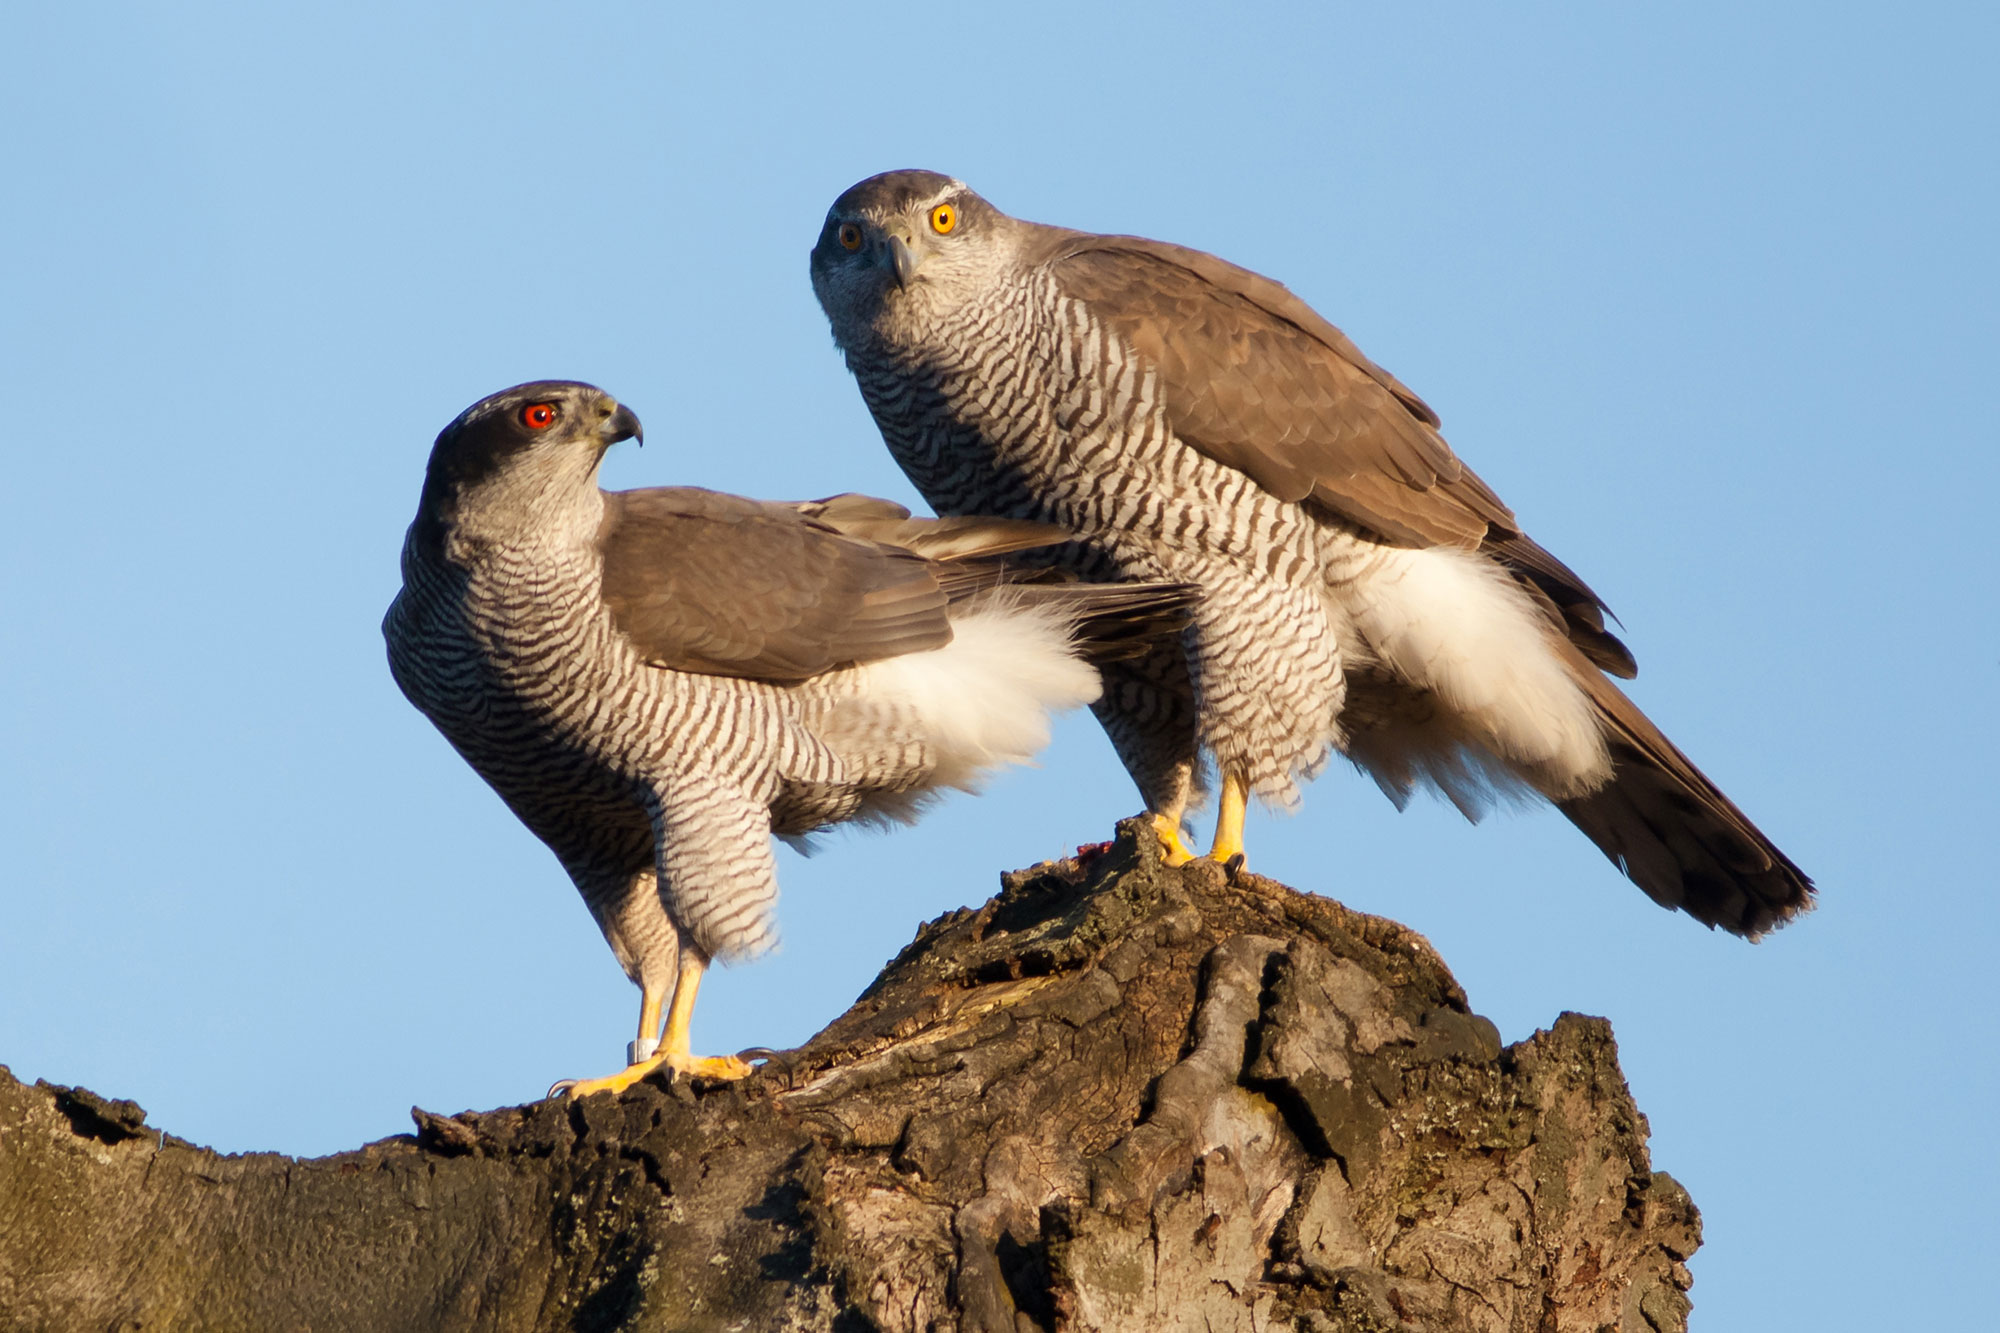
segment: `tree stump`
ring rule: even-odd
[[[1504,1050],[1424,939],[1394,923],[1206,862],[1167,868],[1144,821],[1127,821],[1115,843],[1007,876],[994,900],[929,922],[845,1016],[740,1084],[648,1081],[624,1093],[447,1117],[413,1109],[417,1132],[330,1157],[220,1156],[149,1128],[133,1104],[0,1076],[0,1328],[29,1330],[942,1330],[1023,1333],[1027,1330],[1684,1330],[1699,1216],[1683,1189],[1648,1164],[1645,1123],[1622,1080],[1608,1023],[1574,1014]]]

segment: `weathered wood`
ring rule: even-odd
[[[0,1077],[0,1326],[8,1329],[973,1330],[1684,1330],[1699,1219],[1684,1190],[1648,1165],[1644,1122],[1623,1084],[1608,1023],[1573,1015],[1505,1050],[1422,938],[1392,923],[1207,863],[1167,869],[1137,820],[1097,854],[1007,875],[995,900],[930,922],[845,1016],[741,1085],[643,1084],[624,1094],[445,1117],[415,1110],[417,1132],[323,1159],[216,1155],[149,1128],[133,1105]]]

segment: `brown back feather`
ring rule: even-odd
[[[1281,284],[1201,251],[1137,237],[1101,236],[1042,227],[1045,261],[1066,294],[1085,302],[1157,369],[1171,428],[1192,448],[1247,475],[1280,499],[1312,503],[1397,545],[1477,548],[1499,560],[1523,583],[1592,662],[1623,678],[1636,674],[1636,663],[1623,643],[1604,629],[1605,604],[1573,571],[1522,533],[1511,510],[1451,449],[1438,431],[1438,414],[1392,375],[1371,361],[1339,330]]]
[[[1169,422],[1184,442],[1245,473],[1274,495],[1292,501],[1312,500],[1400,544],[1476,547],[1494,524],[1512,528],[1513,514],[1453,453],[1434,427],[1437,417],[1421,400],[1362,355],[1347,338],[1281,285],[1196,250],[1129,237],[1078,237],[1049,266],[1066,292],[1088,304],[1159,370]]]

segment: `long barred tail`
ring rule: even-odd
[[[1754,938],[1788,921],[1813,906],[1813,882],[1610,681],[1579,657],[1573,670],[1600,713],[1613,766],[1610,780],[1589,795],[1555,801],[1561,811],[1656,902],[1682,910],[1709,925]]]

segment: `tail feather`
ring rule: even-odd
[[[1070,621],[1073,645],[1085,660],[1098,665],[1142,656],[1150,646],[1179,634],[1190,622],[1192,609],[1202,596],[1199,585],[1167,582],[1085,583],[1058,569],[1017,565],[1001,560],[974,559],[950,561],[939,568],[939,582],[955,609],[980,606],[997,595],[1011,605],[1044,611]]]
[[[1096,666],[1142,656],[1152,645],[1179,634],[1190,622],[1192,608],[1202,595],[1198,585],[1175,583],[1090,584],[1044,578],[1034,581],[1009,585],[1009,595],[1025,605],[1055,608],[1073,620],[1072,641],[1083,658]]]
[[[1022,565],[1000,557],[1072,541],[1075,535],[1060,526],[1036,521],[974,516],[915,518],[900,504],[852,492],[795,504],[797,511],[848,536],[903,548],[937,563],[933,575],[950,602],[971,605],[982,594],[1006,587],[1013,605],[1043,609],[1073,622],[1073,641],[1084,659],[1097,664],[1140,656],[1149,645],[1183,631],[1201,591],[1196,585],[1173,583],[1087,584],[1052,567]]]
[[[924,744],[930,764],[917,786],[976,790],[985,775],[1000,766],[1028,763],[1049,741],[1050,716],[1093,702],[1102,691],[1096,670],[1079,660],[1070,642],[1067,618],[1057,611],[996,601],[954,616],[952,642],[938,649],[905,655],[865,666],[859,708],[887,705],[902,711],[910,735]]]
[[[1599,712],[1613,764],[1610,780],[1588,795],[1556,800],[1557,807],[1657,903],[1684,911],[1706,923],[1752,939],[1786,923],[1813,906],[1813,882],[1610,681],[1572,649],[1572,670]]]
[[[864,793],[861,819],[909,822],[940,787],[976,790],[986,774],[1003,765],[1027,763],[1049,741],[1049,716],[1096,701],[1102,689],[1097,665],[1144,651],[1148,645],[1183,628],[1199,590],[1191,585],[1148,583],[1106,585],[1077,583],[1051,571],[1012,569],[999,561],[969,560],[942,564],[938,579],[951,598],[952,640],[941,647],[878,661],[859,668],[861,687],[818,731],[839,750],[847,737],[880,738],[884,707],[898,718],[889,730],[922,742],[927,767],[901,784]]]

